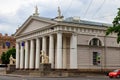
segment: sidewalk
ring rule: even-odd
[[[42,78],[57,78],[55,77],[44,77],[36,76],[32,75],[34,76],[28,75],[23,75],[11,74],[4,74],[6,73],[2,74],[0,72],[0,76],[4,76],[17,77],[24,78],[22,77],[26,77],[39,78],[37,77]],[[81,76],[78,77],[89,77],[87,78],[92,77],[97,77],[95,76],[100,77],[109,77],[105,75],[93,75],[89,74],[91,75],[88,74],[87,75]],[[62,78],[64,77],[59,77]]]
[[[0,68],[0,76],[5,76],[18,77],[41,77],[37,75],[38,76],[34,75],[27,75],[15,74],[6,74],[6,68]],[[76,76],[79,77],[97,77],[95,76],[102,77],[109,77],[103,74],[98,74],[86,73],[81,73],[80,76]],[[49,77],[50,79],[50,76],[44,76],[40,78],[48,78]],[[55,78],[52,76],[51,76],[51,77]],[[56,77],[57,77],[57,76],[56,75]],[[61,77],[62,77],[62,76],[61,75]]]

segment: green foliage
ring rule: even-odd
[[[7,64],[6,61],[6,54],[4,52],[1,56],[2,64]]]
[[[116,33],[117,35],[117,43],[120,43],[120,8],[117,9],[119,10],[117,14],[117,15],[114,19],[112,23],[113,23],[113,26],[108,28],[106,32],[106,35],[108,35],[112,33]]]
[[[1,57],[2,63],[3,64],[8,64],[9,62],[9,58],[11,54],[13,57],[14,58],[16,58],[16,49],[14,48],[12,48],[10,49],[5,53],[3,53]]]

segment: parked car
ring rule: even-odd
[[[109,72],[108,76],[111,78],[120,78],[120,69],[117,69],[111,72]]]

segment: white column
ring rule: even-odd
[[[46,54],[46,38],[45,35],[42,39],[42,49]]]
[[[28,41],[25,41],[25,69],[28,69],[29,68],[29,64],[28,66],[29,62],[29,46]]]
[[[18,41],[16,44],[16,68],[19,69],[20,67],[20,49]]]
[[[24,67],[24,46],[22,45],[22,41],[21,43],[20,47],[21,45],[20,57],[20,69],[23,69]]]
[[[67,50],[66,47],[67,49],[66,37],[63,37],[63,68],[66,69],[67,67]]]
[[[61,67],[62,69],[62,33],[58,32],[60,33],[57,33],[57,61],[56,68],[60,69]]]
[[[70,68],[73,69],[77,69],[77,35],[76,34],[72,34],[70,44]]]
[[[40,39],[38,37],[36,40],[36,58],[35,65],[35,69],[39,69],[40,59]]]
[[[44,37],[46,36],[42,37],[42,52],[43,50],[46,54],[46,37]],[[42,58],[42,64],[43,62],[43,56]]]
[[[29,65],[30,67],[28,68],[33,69],[34,69],[34,41],[33,38],[30,42],[30,60],[29,64],[31,65]]]
[[[50,35],[49,38],[49,63],[51,63],[51,68],[54,68],[54,40],[53,35]]]

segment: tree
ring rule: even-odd
[[[1,56],[2,64],[7,64],[6,61],[6,55],[4,51],[3,54]]]
[[[16,49],[14,48],[12,48],[10,49],[5,53],[3,53],[1,57],[2,63],[3,64],[8,64],[9,62],[9,58],[11,54],[13,57],[14,58],[16,58]]]
[[[112,23],[113,23],[113,26],[108,28],[106,32],[106,35],[108,35],[112,33],[116,33],[117,35],[117,43],[120,43],[120,8],[118,8],[118,12],[116,17],[114,19]]]

